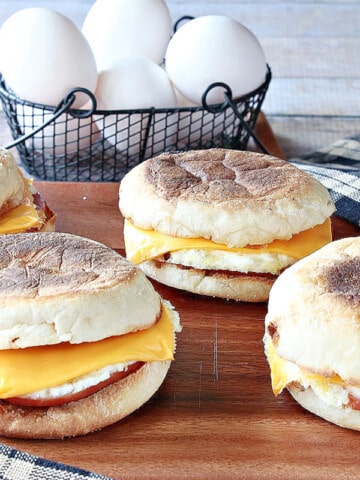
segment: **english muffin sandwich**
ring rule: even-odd
[[[0,236],[0,435],[22,438],[60,438],[85,434],[114,423],[138,409],[159,389],[173,360],[175,347],[175,332],[179,330],[179,318],[171,305],[160,297],[142,271],[111,249],[97,242],[70,234],[41,232],[12,234]]]
[[[271,371],[272,387],[275,395],[279,395],[285,387],[298,403],[311,412],[331,422],[343,427],[360,430],[360,236],[335,241],[292,266],[279,277],[271,290],[265,324],[264,344]]]
[[[318,181],[291,164],[269,155],[225,149],[210,149],[177,153],[166,153],[148,160],[135,167],[125,176],[120,185],[119,209],[125,219],[124,234],[127,258],[139,266],[150,277],[167,285],[198,294],[250,302],[266,301],[273,282],[284,269],[331,241],[331,227],[329,218],[335,209],[328,192]]]
[[[28,231],[54,231],[55,227],[56,216],[54,212],[50,209],[41,195],[34,186],[32,180],[25,178],[17,164],[12,154],[7,150],[0,148],[0,234],[16,233]]]

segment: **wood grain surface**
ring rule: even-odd
[[[360,446],[360,434],[337,427],[318,418],[299,407],[286,392],[277,398],[272,395],[269,372],[264,354],[262,341],[266,304],[248,304],[196,296],[154,283],[155,288],[176,307],[181,317],[183,331],[178,336],[176,358],[164,383],[155,396],[143,407],[123,421],[87,436],[59,441],[25,441],[5,439],[0,440],[11,446],[45,458],[104,474],[116,479],[206,479],[231,478],[256,479],[301,479],[358,478],[360,474],[357,451]],[[71,232],[101,241],[123,254],[122,221],[117,205],[118,184],[70,183],[37,182],[38,187],[58,214],[57,230]],[[333,216],[334,238],[360,234],[357,228]]]

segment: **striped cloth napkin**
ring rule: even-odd
[[[289,161],[310,174],[320,181],[329,191],[337,210],[334,214],[360,227],[360,136],[348,138],[340,140],[331,145],[329,148],[325,148],[300,158],[292,158]]]
[[[0,479],[3,480],[111,480],[110,478],[84,470],[67,465],[50,461],[15,449],[0,443]]]

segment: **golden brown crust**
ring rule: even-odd
[[[150,327],[156,320],[160,313],[161,306],[160,297],[141,271],[113,250],[98,242],[71,234],[55,232],[36,232],[0,236],[0,348],[24,348],[37,345],[49,345],[63,342],[80,343],[87,341],[95,341],[114,335],[119,335],[132,331]]]
[[[96,289],[110,287],[118,282],[130,282],[136,273],[135,267],[127,262],[123,262],[117,254],[110,249],[90,240],[70,234],[57,233],[51,234],[30,235],[22,234],[5,235],[1,240],[0,262],[2,273],[0,280],[0,300],[6,300],[9,295],[27,297],[37,297],[58,296],[63,294],[75,296],[78,290],[90,288]],[[9,280],[13,280],[11,291],[6,288]],[[107,276],[107,270],[111,270],[112,276]]]
[[[0,435],[16,438],[33,439],[59,439],[68,437],[84,435],[112,424],[131,414],[151,398],[161,385],[168,371],[171,361],[164,362],[152,362],[146,364],[134,373],[94,394],[83,399],[62,406],[43,408],[17,407],[4,402],[0,402]]]
[[[335,260],[333,264],[327,264],[319,268],[318,276],[321,287],[324,294],[330,294],[334,300],[344,305],[348,305],[355,309],[360,309],[360,257],[348,256],[345,255],[340,259]]]
[[[238,208],[247,203],[252,204],[264,201],[267,203],[269,198],[273,201],[288,195],[300,186],[308,187],[309,181],[308,177],[291,164],[277,158],[253,153],[248,151],[240,152],[233,150],[212,149],[207,151],[196,151],[171,154],[164,154],[154,158],[145,164],[144,178],[147,184],[156,185],[158,195],[171,203],[183,198],[206,203],[220,202],[226,205],[233,203],[233,208]]]
[[[275,280],[276,276],[271,275],[249,274],[241,274],[236,272],[222,271],[213,271],[196,269],[154,260],[143,262],[139,266],[147,276],[166,285],[196,294],[247,302],[263,302],[267,301],[270,290]]]
[[[146,229],[152,229],[168,235],[183,237],[202,237],[231,246],[239,246],[268,243],[276,239],[288,239],[294,234],[322,223],[334,210],[334,206],[326,189],[312,177],[290,163],[268,155],[245,151],[221,149],[210,149],[177,153],[166,153],[142,163],[130,171],[121,182],[119,205],[122,214],[136,225]]]

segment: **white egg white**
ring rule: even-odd
[[[90,373],[77,378],[70,382],[54,387],[42,389],[20,397],[18,398],[26,398],[36,400],[61,398],[61,397],[75,394],[90,387],[94,386],[103,381],[108,379],[113,374],[125,370],[134,362],[129,362],[125,363],[119,363],[107,366]]]
[[[332,407],[341,408],[349,404],[349,393],[360,399],[360,388],[348,385],[331,383],[325,378],[323,379],[311,377],[307,377],[301,369],[296,365],[290,362],[287,362],[285,367],[288,378],[292,378],[292,382],[298,383],[303,389],[311,388],[316,396],[325,404]]]
[[[325,404],[332,407],[341,408],[349,404],[349,396],[350,392],[354,397],[360,398],[360,388],[341,385],[339,384],[335,384],[314,380],[307,379],[306,377],[302,377],[297,381],[304,389],[311,388],[317,397]]]
[[[277,274],[283,269],[295,263],[296,259],[283,254],[269,253],[246,254],[240,253],[236,253],[218,250],[189,249],[173,252],[165,259],[160,259],[169,263],[182,265],[197,269],[226,270],[247,273],[251,272],[256,273],[266,273]]]

